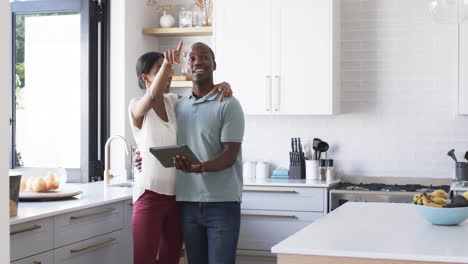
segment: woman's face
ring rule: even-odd
[[[159,71],[163,63],[164,59],[165,58],[159,58],[154,64],[149,73],[144,75],[145,81],[146,89],[150,88],[151,84]],[[168,83],[164,92],[167,93],[170,91],[170,86],[172,79],[172,77],[173,76],[169,75]]]

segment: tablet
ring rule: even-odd
[[[159,160],[162,165],[166,168],[174,167],[173,161],[173,157],[177,155],[181,156],[185,156],[191,163],[195,165],[200,164],[199,160],[196,156],[190,149],[187,145],[176,145],[175,146],[155,147],[150,147],[150,152]]]

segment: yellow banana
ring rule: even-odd
[[[421,198],[423,194],[421,192],[420,194],[416,194],[413,198],[413,202],[415,203],[419,202],[417,201],[420,200],[420,198]]]
[[[446,199],[441,197],[430,197],[430,199],[431,201],[440,205],[445,205],[446,203]]]
[[[466,192],[464,192],[463,195],[465,198],[466,199],[468,200],[468,191]]]
[[[422,196],[421,196],[416,203],[416,204],[421,205],[423,205],[423,201]]]
[[[441,205],[431,201],[425,193],[422,197],[423,205],[425,206],[436,207],[440,207],[441,209],[442,205]]]
[[[432,192],[431,196],[434,197],[440,197],[445,199],[447,198],[447,194],[444,190],[440,189],[437,190],[433,191],[435,192]]]

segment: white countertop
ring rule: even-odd
[[[344,257],[404,260],[417,261],[452,262],[468,263],[468,220],[457,226],[438,226],[430,224],[416,211],[412,204],[380,203],[360,203],[348,202],[305,228],[271,248],[273,253],[282,254],[291,254]]]
[[[316,180],[306,179],[271,179],[273,178],[260,179],[254,178],[256,179],[244,179],[243,186],[277,186],[300,187],[317,187],[326,188],[331,187],[339,183],[342,180],[337,180],[330,182]]]
[[[49,201],[19,202],[18,213],[17,217],[10,217],[10,225],[22,223],[43,218],[85,209],[124,200],[132,199],[133,188],[123,187],[107,187],[104,191],[103,182],[99,182],[81,184],[75,183],[68,183],[65,188],[72,190],[80,190],[84,192],[72,199],[55,201]],[[266,179],[262,180],[258,179],[252,181],[244,182],[244,186],[284,186],[307,187],[320,187],[327,188],[339,183],[339,180],[329,183],[323,181],[307,180],[275,179]]]
[[[124,200],[132,199],[133,188],[123,187],[107,187],[104,191],[103,182],[101,182],[78,184],[67,183],[66,188],[72,190],[80,190],[84,192],[72,199],[67,200],[51,201],[19,202],[18,211],[18,215],[14,217],[10,217],[10,225],[22,223],[34,220],[61,214],[98,206]]]

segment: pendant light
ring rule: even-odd
[[[468,19],[468,0],[428,0],[429,5],[429,9],[433,18],[437,23],[450,24],[461,24],[464,20]]]

